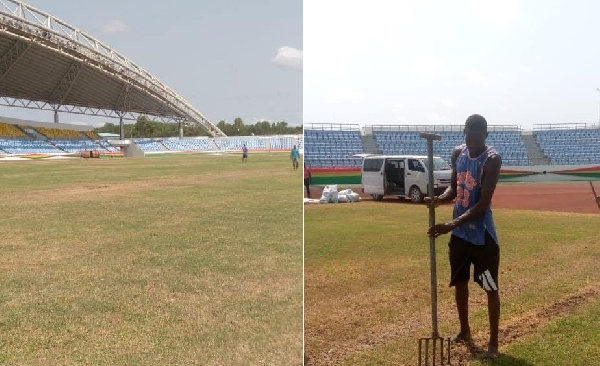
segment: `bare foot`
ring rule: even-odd
[[[496,345],[489,344],[488,347],[488,351],[484,354],[483,359],[484,360],[494,360],[498,358],[499,357],[498,346]]]
[[[463,332],[461,331],[450,338],[452,342],[457,342],[472,343],[472,338],[470,332]]]

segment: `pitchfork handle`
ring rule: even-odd
[[[435,134],[420,132],[419,135],[427,140],[428,174],[428,196],[430,200],[429,209],[429,227],[435,226],[435,208],[432,200],[434,196],[434,177],[433,173],[434,169],[433,158],[433,141],[435,140],[440,141],[442,136]],[[437,282],[436,263],[435,240],[435,236],[430,236],[430,259],[431,281],[431,304],[432,326],[432,337],[439,337],[437,319]]]

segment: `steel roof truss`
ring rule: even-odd
[[[125,83],[122,88],[121,92],[117,101],[117,110],[122,113],[125,111],[129,110],[130,106],[130,93],[131,85],[127,83]]]
[[[21,108],[45,110],[81,114],[114,118],[120,118],[120,113],[124,113],[123,118],[127,120],[137,120],[141,115],[150,116],[164,123],[173,123],[179,120],[181,117],[173,116],[162,116],[138,112],[120,112],[113,110],[83,106],[69,105],[61,105],[55,109],[49,102],[0,96],[0,105],[11,107],[17,107]],[[186,121],[185,124],[195,126],[195,122]]]
[[[193,125],[200,125],[209,131],[212,135],[225,136],[223,132],[206,118],[186,100],[138,65],[96,39],[45,12],[36,9],[19,1],[13,0],[0,0],[0,29],[4,32],[47,47],[67,55],[75,60],[80,60],[99,69],[104,73],[123,77],[136,88],[142,89],[165,104],[147,115],[162,114],[166,107],[177,111],[177,119],[184,119]],[[89,111],[95,109],[90,107],[74,107]],[[175,116],[160,116],[172,121]],[[35,108],[33,105],[25,108]]]
[[[53,104],[60,106],[72,88],[80,72],[81,68],[81,63],[75,62],[71,64],[68,70],[60,81],[55,89],[49,99]]]
[[[17,40],[9,50],[4,54],[0,60],[0,81],[7,75],[10,70],[14,65],[23,55],[28,48],[29,48],[30,44],[25,42],[21,40]]]

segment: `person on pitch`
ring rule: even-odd
[[[297,145],[293,145],[293,147],[290,153],[290,158],[293,164],[293,169],[296,170],[298,169],[299,161],[299,149],[295,146]]]
[[[247,162],[248,154],[248,149],[246,145],[247,144],[244,144],[242,150],[242,161],[243,163]]]
[[[309,199],[310,197],[310,181],[312,177],[310,169],[306,166],[306,162],[304,162],[304,185],[306,189],[306,194]]]
[[[473,280],[487,292],[488,311],[490,331],[488,347],[483,359],[496,359],[499,355],[498,333],[500,312],[500,301],[498,292],[499,246],[491,209],[491,202],[499,177],[502,162],[500,156],[494,148],[486,146],[487,130],[487,121],[481,115],[475,114],[467,118],[464,129],[465,144],[456,147],[453,151],[451,157],[452,174],[451,185],[446,191],[432,199],[426,198],[427,203],[436,207],[442,202],[455,199],[452,221],[432,226],[428,230],[428,235],[435,237],[451,232],[449,243],[449,256],[451,271],[450,286],[455,286],[455,300],[461,329],[451,340],[458,342],[472,342],[471,331],[468,318],[469,282],[471,263],[474,267]]]

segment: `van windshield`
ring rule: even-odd
[[[444,159],[435,157],[437,158],[433,158],[434,171],[445,170],[451,170],[450,166]],[[428,167],[428,158],[423,158],[422,161],[425,167]]]

